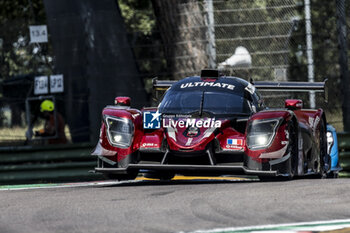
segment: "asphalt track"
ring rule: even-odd
[[[30,189],[0,189],[0,232],[168,232],[185,232],[218,228],[235,227],[302,222],[319,221],[350,218],[350,179],[303,179],[284,182],[266,182],[228,179],[224,180],[193,180],[155,181],[144,180],[131,182],[113,183],[106,183],[97,185],[65,186],[65,188],[45,187]]]

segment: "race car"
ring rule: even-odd
[[[330,155],[331,159],[331,167],[327,174],[327,177],[330,178],[337,178],[339,175],[339,173],[342,169],[339,163],[338,141],[335,128],[331,125],[328,124],[327,127],[327,153]]]
[[[324,92],[326,82],[249,82],[240,78],[221,75],[218,70],[202,70],[201,75],[185,78],[179,81],[164,81],[153,79],[155,91],[166,90],[157,107],[145,108],[139,110],[130,108],[130,97],[116,97],[115,105],[105,107],[102,112],[103,119],[98,143],[92,155],[97,156],[97,166],[94,171],[101,173],[112,179],[133,179],[141,172],[147,177],[163,179],[171,179],[175,174],[205,176],[212,175],[249,175],[258,176],[261,180],[282,179],[289,180],[296,176],[314,175],[325,178],[330,171],[332,161],[329,153],[334,145],[329,144],[327,140],[327,121],[323,109],[303,109],[303,102],[299,99],[285,99],[285,108],[277,109],[270,109],[265,106],[258,89],[275,91],[307,91]]]

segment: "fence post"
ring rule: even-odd
[[[205,10],[207,14],[207,41],[208,63],[209,68],[216,68],[216,54],[215,35],[214,18],[214,14],[213,1],[211,0],[205,0],[204,2],[205,6]]]
[[[304,0],[305,4],[305,15],[306,35],[306,40],[307,52],[306,50],[307,55],[308,73],[308,82],[314,82],[314,67],[313,54],[312,37],[311,18],[311,11],[310,0]],[[315,92],[313,91],[309,91],[310,108],[314,109],[316,105],[315,102]]]

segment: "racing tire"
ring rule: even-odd
[[[328,173],[327,173],[326,177],[328,178],[332,178],[330,179],[334,178],[332,179],[339,178],[339,173],[337,172],[332,171]]]
[[[289,166],[290,174],[288,177],[290,180],[294,178],[298,173],[297,171],[298,167],[298,157],[299,153],[298,148],[298,133],[296,129],[296,125],[294,121],[289,121],[288,124],[288,129],[290,141],[288,146],[287,153],[290,153]]]
[[[325,126],[323,118],[320,122],[320,131],[319,140],[320,146],[319,163],[319,167],[317,177],[322,179],[327,177],[327,170],[325,167],[325,163],[330,161],[328,160],[330,159],[326,158],[330,156],[327,153],[327,146],[326,131]]]

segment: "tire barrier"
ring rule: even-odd
[[[96,164],[96,157],[89,155],[94,147],[90,144],[74,144],[76,145],[54,146],[42,146],[38,147],[34,146],[10,147],[0,147],[0,184],[38,183],[57,182],[99,180],[104,179],[102,175],[99,174],[89,173],[89,170],[93,170]]]

